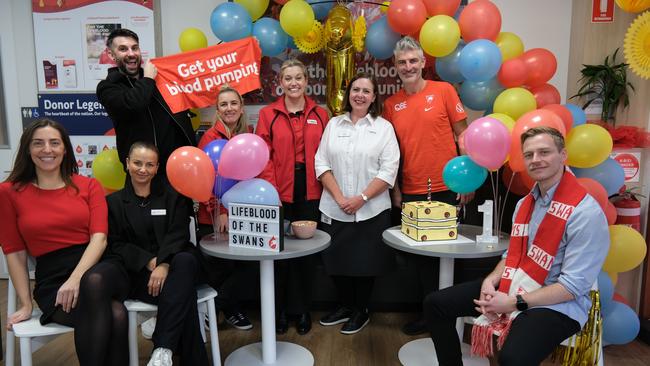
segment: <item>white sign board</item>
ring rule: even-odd
[[[229,246],[263,250],[267,251],[280,252],[284,249],[283,220],[281,208],[277,206],[258,205],[237,203],[230,203],[228,211],[229,211]]]

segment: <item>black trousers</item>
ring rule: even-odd
[[[526,366],[539,365],[562,341],[580,330],[580,326],[578,322],[561,313],[549,309],[539,308],[534,308],[523,312],[516,317],[499,355],[499,365],[504,366],[517,365]],[[456,285],[430,294],[425,299],[423,304],[425,318],[433,340],[438,360],[440,366],[451,366],[462,365],[460,342],[455,328],[456,318],[464,316],[476,316],[480,315],[474,308],[473,300],[479,297],[482,279]]]
[[[356,311],[367,311],[375,280],[375,277],[367,276],[362,276],[358,277],[354,276],[331,276],[337,290],[340,304]]]
[[[315,255],[286,260],[274,261],[275,275],[276,309],[291,314],[300,314],[309,312],[311,307],[313,270],[316,260]],[[302,169],[296,169],[294,177],[294,203],[283,202],[284,217],[290,221],[305,220],[319,221],[320,217],[319,206],[319,200],[306,200],[306,171]]]
[[[147,303],[156,304],[158,308],[156,326],[152,339],[154,344],[154,349],[161,347],[170,349],[181,356],[182,364],[187,365],[209,365],[206,351],[200,331],[197,306],[197,297],[195,287],[204,277],[200,269],[199,262],[195,255],[189,252],[180,252],[175,254],[170,263],[169,272],[159,296],[155,297],[148,294],[147,286],[151,273],[146,268],[136,274],[131,273],[131,290],[130,297]]]

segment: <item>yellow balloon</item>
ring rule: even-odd
[[[247,11],[251,17],[253,21],[259,19],[265,12],[269,4],[269,0],[235,0],[234,2],[239,4],[243,6]]]
[[[535,98],[531,92],[523,88],[516,87],[507,89],[500,93],[495,100],[493,107],[493,112],[506,114],[514,120],[516,120],[524,114],[537,108],[537,106]]]
[[[458,24],[453,18],[446,15],[437,15],[428,19],[421,28],[419,35],[419,41],[424,51],[428,54],[435,57],[442,57],[448,55],[455,50],[460,39],[460,29]]]
[[[126,176],[123,165],[119,159],[118,153],[116,149],[110,149],[103,151],[96,156],[93,162],[92,167],[93,176],[97,179],[104,188],[115,190],[123,189]]]
[[[642,235],[637,231],[630,227],[622,225],[613,225],[609,227],[610,237],[610,248],[602,269],[609,273],[613,272],[617,273],[632,270],[642,263],[646,255],[647,250],[646,243]]]
[[[312,29],[315,18],[313,10],[310,4],[303,0],[289,0],[282,8],[280,14],[280,24],[283,30],[292,37],[300,37],[305,35]]]
[[[200,30],[196,28],[186,28],[181,34],[179,38],[179,46],[182,52],[195,50],[207,47],[207,39],[204,33]]]
[[[602,127],[594,124],[584,124],[575,127],[570,130],[566,139],[566,147],[568,155],[567,164],[574,167],[583,168],[591,168],[601,163],[608,158],[612,150],[613,144],[612,138],[608,131]]]
[[[622,9],[627,12],[636,13],[643,11],[650,8],[650,0],[616,0],[617,5]]]
[[[495,41],[495,42],[501,51],[502,56],[502,60],[504,61],[520,56],[524,51],[524,45],[521,39],[516,34],[509,32],[500,32]]]
[[[618,280],[618,273],[614,272],[606,272],[612,282],[615,286]]]
[[[507,114],[499,113],[493,113],[487,116],[493,118],[494,118],[500,121],[501,122],[508,128],[509,132],[512,132],[513,129],[515,124],[515,120],[508,115]]]

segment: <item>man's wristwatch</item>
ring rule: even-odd
[[[528,309],[528,304],[523,298],[521,295],[516,295],[516,309],[520,311],[524,311]]]
[[[361,193],[360,194],[364,202],[368,202],[369,199],[367,195],[366,196],[363,192]]]

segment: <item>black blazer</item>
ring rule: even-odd
[[[157,257],[157,263],[169,263],[175,254],[192,246],[189,240],[189,222],[187,198],[183,197],[166,184],[154,181],[147,211],[157,210],[158,214],[151,217],[155,238],[159,248],[156,253],[150,244],[149,235],[142,222],[139,205],[140,201],[136,196],[130,183],[130,178],[127,174],[125,188],[107,196],[109,232],[108,237],[108,250],[112,255],[116,255],[121,258],[127,270],[134,272],[138,272],[143,269],[152,258]]]

